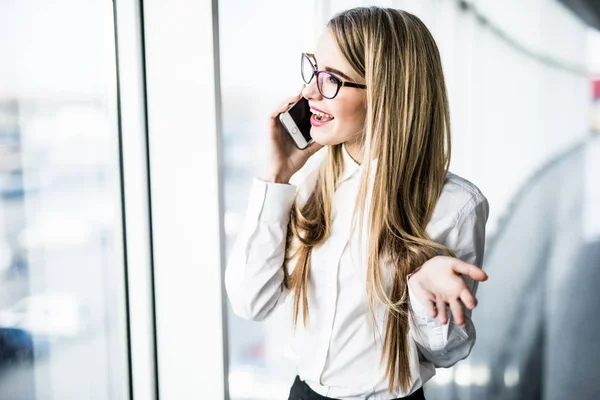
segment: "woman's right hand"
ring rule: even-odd
[[[288,183],[292,175],[302,168],[310,156],[314,154],[324,146],[315,142],[311,143],[308,147],[303,150],[298,149],[295,145],[292,138],[287,133],[279,120],[279,114],[287,111],[290,105],[300,100],[301,94],[298,95],[288,98],[283,105],[274,110],[270,117],[269,124],[269,135],[267,141],[267,162],[262,179],[267,182],[280,183]]]

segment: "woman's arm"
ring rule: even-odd
[[[411,316],[412,336],[424,357],[438,367],[449,367],[468,356],[475,342],[476,332],[471,319],[471,310],[476,304],[475,296],[477,289],[478,281],[487,279],[487,275],[480,270],[483,261],[485,242],[485,226],[489,212],[489,205],[484,196],[472,200],[471,204],[459,218],[454,228],[449,234],[444,244],[455,252],[457,259],[464,261],[463,263],[447,257],[437,257],[429,261],[425,271],[425,266],[409,278],[409,294],[412,312]],[[463,312],[463,326],[459,326],[452,315],[459,315]],[[438,310],[445,314],[437,317],[433,307],[437,304]],[[446,303],[450,305],[452,313],[446,313]],[[440,319],[448,322],[443,325]],[[469,307],[464,308],[463,303]]]
[[[242,230],[237,238],[229,258],[225,273],[225,282],[226,290],[235,314],[245,319],[260,321],[268,317],[287,298],[287,291],[283,286],[283,272],[282,267],[284,260],[287,230],[290,213],[296,191],[296,185],[287,184],[267,183],[255,178],[251,190],[246,214]]]
[[[264,180],[254,179],[242,232],[237,239],[229,259],[225,274],[225,284],[227,293],[235,313],[245,319],[262,320],[269,316],[285,299],[287,293],[282,284],[284,276],[283,270],[288,222],[297,187],[293,184],[287,184],[288,180],[304,184],[303,177],[310,173],[320,158],[314,157],[323,146],[314,142],[305,149],[298,149],[279,121],[279,115],[288,110],[289,106],[300,99],[301,93],[289,98],[275,109],[270,116],[267,142],[267,162],[265,166]]]

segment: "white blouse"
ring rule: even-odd
[[[362,261],[359,261],[358,232],[350,235],[351,218],[359,186],[361,168],[343,148],[344,171],[333,200],[333,219],[330,237],[321,245],[313,248],[308,291],[309,317],[307,328],[302,325],[301,312],[293,341],[297,357],[297,374],[316,392],[324,396],[347,400],[363,399],[384,400],[406,396],[415,391],[435,375],[435,367],[448,367],[467,357],[475,341],[475,333],[470,310],[466,309],[464,329],[455,325],[449,312],[450,322],[445,325],[427,316],[424,308],[409,289],[413,321],[410,330],[411,343],[409,359],[413,382],[409,392],[402,392],[398,386],[391,394],[387,390],[387,381],[384,377],[385,362],[380,364],[384,326],[385,307],[376,301],[377,336],[373,332],[366,290],[366,239],[363,243]],[[315,187],[321,163],[326,159],[326,146],[310,158],[304,167],[293,176],[289,184],[276,184],[254,179],[244,224],[230,255],[225,274],[226,290],[234,312],[242,318],[259,321],[268,317],[289,298],[289,291],[282,286],[285,242],[290,212],[295,196],[302,205]],[[431,238],[455,251],[458,258],[481,267],[484,253],[485,227],[489,211],[488,201],[474,184],[456,175],[449,173],[427,230]],[[478,282],[464,278],[472,293],[476,292]],[[295,260],[285,265],[291,275]]]

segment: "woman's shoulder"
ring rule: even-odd
[[[458,175],[448,171],[440,197],[440,200],[449,200],[457,203],[480,202],[486,199],[481,190],[472,182]]]
[[[436,226],[439,228],[443,226],[449,228],[455,226],[460,217],[473,211],[480,205],[488,206],[487,199],[479,188],[472,182],[454,173],[448,172],[446,179],[432,217],[430,221],[429,228]]]

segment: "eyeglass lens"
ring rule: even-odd
[[[340,83],[338,79],[328,72],[324,71],[320,71],[316,74],[318,75],[317,83],[318,89],[322,96],[328,98],[333,98],[337,94]],[[307,84],[311,82],[315,74],[315,67],[311,60],[307,56],[303,56],[302,59],[302,71],[301,69],[303,79]]]

